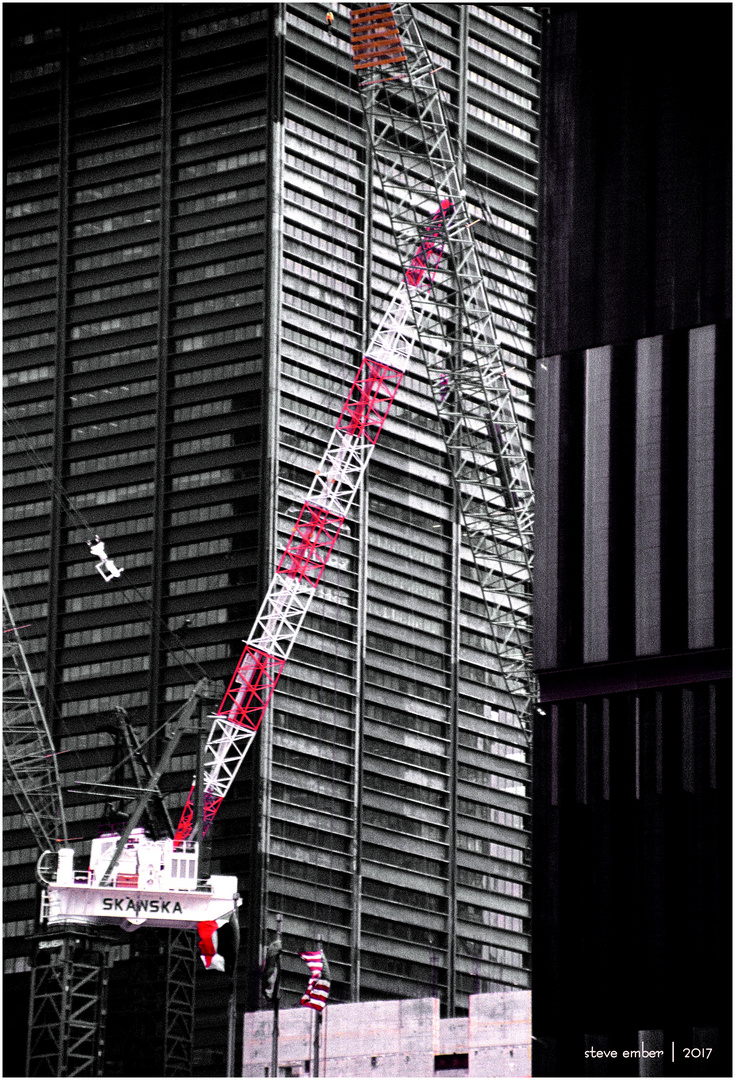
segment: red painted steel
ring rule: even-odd
[[[336,515],[321,507],[305,502],[277,568],[277,573],[300,580],[304,579],[317,586],[328,561],[344,520],[343,516]]]
[[[227,715],[229,721],[251,730],[258,730],[263,713],[273,693],[285,661],[246,644],[234,674],[216,715]]]
[[[174,848],[176,848],[191,835],[194,824],[195,801],[194,786],[192,786],[174,836]],[[212,823],[223,800],[223,796],[215,796],[210,790],[205,790],[203,801],[202,837],[206,836],[208,830]]]
[[[230,722],[247,730],[257,731],[268,703],[274,691],[285,661],[246,644],[231,681],[216,715],[226,715]],[[189,837],[193,829],[195,800],[193,784],[174,836],[175,846]],[[205,790],[204,795],[203,836],[216,814],[222,799]]]
[[[437,242],[443,233],[445,224],[454,213],[455,207],[450,199],[444,199],[426,229],[425,235],[410,263],[405,275],[407,285],[413,288],[430,287],[434,274],[443,254],[444,248],[444,242]],[[428,275],[424,283],[424,275]]]
[[[352,386],[346,403],[336,425],[337,430],[351,436],[363,435],[374,444],[377,440],[402,378],[403,372],[365,356]]]

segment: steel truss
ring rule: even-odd
[[[62,801],[55,747],[23,648],[22,643],[3,590],[3,769],[6,793],[14,796],[41,851],[55,848],[57,840],[66,840],[67,833]]]
[[[109,976],[109,952],[112,941],[96,931],[74,927],[65,927],[38,940],[31,980],[29,1031],[26,1073],[30,1076],[104,1076],[105,1005]]]
[[[527,388],[527,375],[515,369],[514,357],[502,353],[495,330],[465,193],[435,77],[435,68],[425,48],[410,4],[381,5],[351,12],[353,54],[377,172],[401,263],[405,262],[428,215],[436,210],[438,201],[451,204],[454,213],[446,216],[446,247],[449,256],[426,281],[426,287],[408,290],[418,329],[418,339],[444,433],[466,537],[492,630],[488,646],[495,654],[502,683],[526,731],[530,732],[531,706],[536,694],[531,655],[533,494],[529,457],[514,405],[514,385]]]
[[[195,974],[196,956],[195,939],[190,930],[168,929],[165,955],[166,961],[165,980],[163,1070],[163,1076],[192,1076],[193,1033],[195,1002]]]
[[[204,752],[202,835],[206,834],[257,733],[264,714],[310,606],[332,550],[361,485],[367,466],[415,345],[423,313],[413,313],[411,294],[425,286],[440,264],[444,249],[444,209],[438,210],[414,239],[414,253],[405,263],[406,269],[374,334],[347,397],[275,573],[271,581],[230,684],[214,719]],[[193,785],[174,837],[179,842],[197,836],[200,825],[195,819],[195,790]]]

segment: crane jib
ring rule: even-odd
[[[354,379],[321,462],[279,562],[242,655],[214,720],[205,750],[203,821],[195,821],[196,791],[193,785],[173,839],[176,847],[199,832],[207,832],[257,732],[286,661],[360,485],[370,457],[400,386],[417,332],[411,320],[407,291],[430,288],[445,248],[445,226],[455,210],[453,201],[445,197],[420,235],[418,246],[403,275],[403,279],[369,346]]]

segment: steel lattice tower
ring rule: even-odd
[[[434,212],[440,199],[449,199],[455,210],[447,228],[448,259],[437,269],[431,290],[409,292],[420,331],[418,339],[444,432],[467,541],[492,630],[488,647],[498,657],[502,683],[527,731],[535,693],[531,654],[533,494],[527,447],[516,415],[513,398],[514,360],[503,353],[498,343],[477,246],[472,235],[473,220],[435,77],[435,71],[409,3],[378,6],[352,12],[353,53],[374,159],[399,257],[405,262],[421,222]]]

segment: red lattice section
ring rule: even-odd
[[[336,426],[337,430],[349,435],[363,435],[374,444],[377,440],[400,383],[403,373],[399,370],[366,357],[360,367]]]
[[[195,787],[193,784],[182,812],[174,837],[174,848],[178,848],[181,842],[185,840],[191,835],[194,825],[195,801]],[[223,796],[216,796],[210,791],[205,790],[203,801],[203,814],[202,837],[206,836],[208,830],[212,823],[223,800]]]
[[[325,509],[306,502],[303,506],[286,547],[277,568],[277,572],[299,580],[305,579],[316,588],[327,563],[345,517],[336,515]]]
[[[216,715],[224,715],[231,722],[254,731],[258,729],[265,709],[274,691],[286,660],[271,655],[250,645],[246,645],[234,674]]]
[[[417,288],[424,284],[427,288],[433,279],[434,274],[444,252],[444,243],[442,238],[445,224],[454,213],[455,207],[450,199],[444,199],[426,229],[424,237],[410,263],[405,275],[407,285],[413,288]]]
[[[401,42],[400,34],[389,3],[351,11],[351,44],[355,71],[403,61],[407,58]]]

